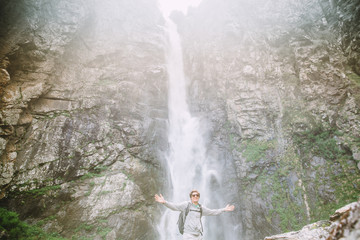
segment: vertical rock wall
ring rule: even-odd
[[[155,239],[155,220],[152,195],[158,187],[157,181],[161,167],[161,152],[166,145],[165,138],[167,113],[166,80],[164,65],[164,35],[161,28],[162,18],[156,6],[156,1],[1,1],[1,47],[0,51],[1,65],[1,159],[2,163],[0,183],[2,191],[1,205],[16,211],[29,222],[38,224],[49,232],[60,232],[65,237],[106,237],[110,239]]]
[[[358,199],[359,191],[359,122],[359,76],[356,70],[360,60],[352,49],[357,49],[359,29],[355,24],[359,11],[350,12],[349,8],[352,3],[340,1],[333,5],[328,1],[225,1],[210,0],[202,2],[197,9],[191,9],[188,15],[174,14],[173,18],[179,23],[185,48],[186,68],[194,111],[205,116],[213,127],[209,143],[220,152],[219,156],[227,167],[223,175],[227,179],[222,187],[225,194],[239,206],[237,213],[233,214],[233,230],[245,239],[260,239],[268,235],[301,228],[308,223],[327,218],[334,211],[341,206]],[[353,37],[344,41],[344,35]]]

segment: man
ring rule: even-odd
[[[199,202],[200,194],[197,190],[190,191],[190,196],[191,202],[188,214],[185,220],[184,229],[183,240],[202,240],[202,234],[203,230],[200,216],[215,216],[227,211],[233,211],[235,207],[228,204],[225,208],[219,209],[209,209],[201,205],[201,212],[200,210],[200,206]],[[189,202],[173,203],[166,201],[162,195],[155,194],[155,201],[163,204],[170,209],[176,211],[185,211],[189,204]]]

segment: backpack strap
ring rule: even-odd
[[[185,210],[185,214],[184,223],[185,221],[187,216],[190,210],[191,203],[189,201],[187,208]]]
[[[199,204],[200,208],[200,216],[201,230],[201,236],[203,231],[203,226],[201,221],[202,213],[202,208],[201,204]]]

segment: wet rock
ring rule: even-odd
[[[10,81],[10,76],[8,72],[7,73],[6,69],[0,69],[0,85],[7,85]]]
[[[330,222],[326,221],[319,221],[321,222],[314,223],[306,226],[299,231],[286,233],[285,234],[281,234],[269,237],[265,237],[265,239],[263,240],[326,240],[329,234],[330,224]]]
[[[346,240],[354,240],[359,239],[360,235],[360,226],[359,222],[360,216],[360,202],[354,202],[335,211],[334,215],[330,216],[330,221],[320,221],[306,226],[299,231],[286,233],[273,236],[267,237],[263,240],[274,240],[278,239],[287,240],[320,240],[318,239],[335,240],[339,239]]]
[[[3,47],[0,51],[1,65],[0,79],[2,106],[1,112],[2,160],[4,165],[0,170],[1,204],[17,211],[32,224],[50,215],[54,218],[42,227],[48,231],[62,232],[63,236],[79,238],[89,236],[112,239],[126,238],[137,239],[149,234],[153,240],[155,232],[151,224],[152,219],[143,217],[155,211],[147,202],[151,191],[155,191],[157,174],[154,168],[162,163],[156,144],[148,145],[164,137],[165,132],[158,133],[158,124],[163,129],[166,112],[166,83],[165,79],[163,30],[159,23],[162,17],[154,2],[140,0],[130,4],[124,1],[109,1],[105,3],[94,1],[89,5],[79,1],[62,1],[54,3],[36,1],[29,4],[6,2],[6,13],[2,14],[1,30],[5,37],[0,40]],[[84,225],[93,227],[93,233],[82,229]],[[6,147],[10,138],[15,148]],[[17,13],[26,11],[26,19]],[[27,202],[30,206],[24,206],[21,202]],[[79,228],[79,232],[74,231],[75,226]],[[99,232],[101,227],[105,232]]]
[[[0,149],[1,151],[5,150],[6,145],[7,141],[5,139],[1,138],[0,139]]]

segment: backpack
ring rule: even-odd
[[[177,221],[179,231],[182,235],[184,232],[184,224],[187,216],[190,210],[191,203],[189,201],[187,208],[186,207],[185,211],[180,212],[178,219],[178,223]],[[202,208],[200,204],[199,203],[200,209],[200,221],[201,223],[202,212]],[[201,225],[202,227],[202,222]]]

